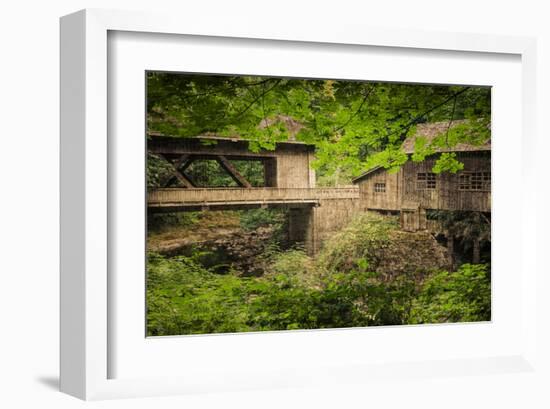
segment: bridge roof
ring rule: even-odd
[[[214,134],[207,134],[188,137],[177,136],[171,135],[165,135],[158,132],[148,132],[148,136],[154,139],[159,140],[170,140],[174,141],[178,140],[209,140],[218,141],[241,142],[247,142],[249,141],[238,136],[228,137],[230,136],[221,136]],[[288,140],[286,141],[278,141],[276,145],[296,145],[309,146],[314,147],[315,145],[300,141],[294,140]]]
[[[223,137],[216,135],[202,135],[195,137],[180,137],[168,136],[157,134],[150,134],[151,138],[147,142],[147,147],[148,151],[165,155],[222,155],[234,158],[241,157],[245,158],[256,157],[276,157],[289,154],[307,155],[315,152],[315,145],[308,144],[296,141],[287,141],[277,142],[274,150],[261,149],[258,151],[251,151],[249,147],[249,141],[244,139],[238,138]],[[210,140],[211,144],[207,143]]]

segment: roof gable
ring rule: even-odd
[[[356,184],[357,183],[366,178],[377,172],[378,171],[383,170],[385,169],[381,166],[377,166],[363,173],[357,177],[353,179],[352,178],[352,183]]]

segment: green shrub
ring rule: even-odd
[[[388,285],[379,281],[374,273],[358,270],[344,274],[338,273],[312,278],[312,261],[302,252],[294,250],[276,255],[266,277],[240,277],[230,274],[221,276],[207,270],[191,258],[182,256],[169,259],[153,254],[149,254],[147,297],[148,312],[147,319],[148,335],[165,335],[322,328],[339,328],[357,326],[401,324],[404,311],[409,303],[412,285],[405,280]]]
[[[409,323],[415,324],[426,323],[461,322],[487,321],[491,320],[491,286],[490,271],[487,265],[482,264],[476,265],[464,264],[455,272],[450,273],[445,271],[437,273],[426,280],[418,296],[413,303]]]
[[[146,170],[147,186],[149,189],[153,189],[161,187],[161,182],[169,178],[173,173],[173,168],[167,161],[152,153],[148,152],[147,157]]]
[[[377,246],[386,245],[393,223],[384,218],[369,215],[355,222],[342,233],[341,242],[336,239],[330,241],[317,260],[308,257],[303,250],[295,249],[281,252],[277,246],[269,247],[262,262],[267,264],[263,277],[240,277],[238,272],[230,271],[225,275],[216,274],[201,263],[201,254],[198,250],[189,257],[181,256],[170,258],[151,253],[148,257],[147,292],[147,335],[173,335],[299,329],[360,327],[369,326],[449,322],[485,321],[491,318],[490,270],[487,265],[462,265],[458,271],[429,273],[420,283],[415,272],[388,277],[372,271],[372,251]]]
[[[319,266],[328,271],[350,271],[357,268],[356,260],[366,260],[372,264],[375,250],[383,246],[387,245],[390,239],[389,233],[398,228],[397,221],[395,218],[387,217],[374,213],[369,212],[360,215],[353,219],[351,223],[327,241],[318,257]]]
[[[236,332],[250,330],[246,323],[248,315],[246,298],[254,292],[253,286],[249,286],[249,280],[230,275],[219,275],[212,273],[190,258],[181,256],[170,259],[166,259],[161,256],[149,254],[148,263],[147,292],[147,329],[148,335],[166,335],[189,334],[224,332]]]
[[[242,228],[249,231],[254,230],[260,227],[273,226],[280,228],[285,222],[285,214],[279,210],[273,209],[263,209],[252,209],[241,212],[240,219],[240,223]]]
[[[314,262],[302,249],[292,249],[283,252],[279,251],[271,254],[264,273],[266,276],[275,275],[281,275],[293,278],[305,285],[312,287],[318,285],[319,275],[315,267]]]
[[[147,217],[147,227],[149,233],[160,232],[169,229],[173,229],[176,227],[190,228],[195,225],[200,221],[200,212],[180,212],[178,213],[149,213]]]

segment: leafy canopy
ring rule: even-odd
[[[291,137],[317,146],[316,168],[323,175],[355,176],[374,166],[382,166],[391,170],[397,170],[408,158],[401,148],[404,139],[414,133],[416,124],[424,122],[450,121],[446,132],[434,141],[434,147],[443,144],[450,146],[463,142],[480,144],[489,138],[490,102],[490,87],[481,87],[405,84],[375,82],[240,76],[201,75],[149,72],[147,76],[147,95],[148,131],[180,137],[191,137],[210,133],[222,136],[239,136],[249,141],[249,148],[253,151],[274,149],[276,142],[285,141]],[[460,166],[452,155],[444,155],[438,163],[437,172],[459,170]],[[435,152],[425,144],[417,146],[417,160]],[[470,119],[459,126],[449,126],[456,119]]]

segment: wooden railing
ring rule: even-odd
[[[150,191],[148,195],[148,206],[152,207],[159,206],[179,205],[180,206],[215,203],[229,203],[264,202],[268,203],[277,202],[281,203],[304,202],[312,202],[325,199],[354,199],[359,198],[359,192],[357,187],[347,187],[345,188],[199,188],[195,189],[169,188],[158,189]]]

